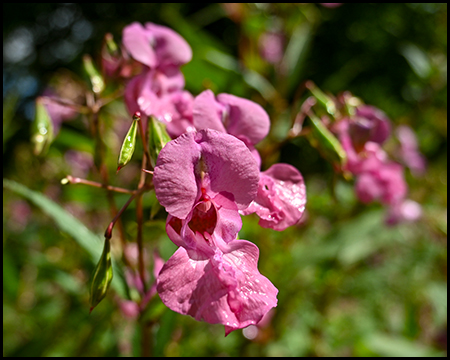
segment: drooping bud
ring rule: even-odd
[[[95,66],[92,59],[89,55],[84,55],[83,58],[83,63],[84,69],[88,75],[89,76],[92,88],[92,91],[97,94],[102,92],[105,88],[105,84],[102,76]]]
[[[311,128],[312,130],[310,134],[309,139],[312,145],[318,149],[318,150],[325,159],[335,164],[339,164],[341,166],[345,164],[347,159],[346,153],[339,141],[328,129],[321,120],[311,113],[308,113],[309,117],[311,121]]]
[[[126,135],[121,148],[119,155],[117,172],[126,165],[128,164],[132,157],[135,149],[136,142],[136,138],[138,123],[140,120],[140,113],[136,112],[133,116],[133,121]]]
[[[157,158],[159,153],[162,149],[168,142],[172,140],[168,134],[166,130],[166,126],[162,122],[158,121],[155,117],[151,116],[149,120],[149,144],[150,158],[152,166],[155,167]]]
[[[103,252],[99,261],[93,273],[90,290],[90,312],[97,306],[106,295],[107,291],[112,280],[113,274],[112,264],[111,260],[110,241],[109,239],[105,238],[105,242]]]
[[[33,134],[31,139],[34,145],[34,155],[40,155],[45,153],[48,149],[53,138],[53,125],[49,114],[45,105],[45,98],[39,96],[36,100],[35,119],[33,127]]]

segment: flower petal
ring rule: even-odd
[[[259,225],[263,227],[281,231],[297,223],[304,213],[306,201],[306,190],[303,178],[299,171],[293,166],[286,164],[274,164],[266,171],[261,174],[257,196],[250,206],[241,212],[245,215],[255,212],[260,218]]]
[[[226,131],[221,120],[224,107],[216,101],[215,97],[212,91],[208,89],[199,94],[197,97],[195,97],[193,109],[193,118],[194,124],[197,130],[207,129],[207,128],[216,130],[221,132],[226,133]]]
[[[134,59],[150,67],[154,67],[157,63],[156,55],[151,45],[151,41],[152,37],[148,30],[144,28],[141,24],[137,22],[133,22],[133,23],[125,27],[123,31],[122,41],[125,48],[131,55]]]
[[[191,48],[184,38],[170,28],[152,23],[146,23],[146,28],[154,37],[156,41],[154,48],[156,53],[158,64],[160,66],[175,65],[179,66],[189,62],[192,58],[192,52]]]
[[[261,141],[268,133],[270,128],[270,120],[268,115],[264,109],[258,104],[252,101],[229,94],[223,93],[217,96],[217,101],[227,107],[228,116],[225,117],[224,125],[228,133],[233,135],[249,144],[254,145]]]
[[[200,145],[202,158],[204,162],[206,176],[203,182],[209,196],[213,197],[219,193],[224,191],[232,194],[238,209],[243,209],[247,207],[256,195],[259,178],[259,170],[256,162],[250,151],[243,142],[233,136],[212,130],[207,129],[197,132],[195,141]]]
[[[186,133],[171,141],[162,149],[158,157],[156,166],[154,170],[153,180],[155,187],[155,193],[157,198],[161,205],[165,207],[167,212],[173,216],[181,219],[185,219],[192,209],[195,203],[198,192],[197,182],[194,171],[196,165],[200,158],[200,148],[194,140],[194,133]]]
[[[226,326],[226,334],[234,330],[258,323],[265,314],[278,303],[276,297],[278,291],[268,279],[260,274],[257,268],[259,252],[255,245],[245,240],[236,240],[228,244],[229,252],[223,255],[219,252],[214,258],[207,260],[193,260],[185,249],[180,247],[166,263],[159,274],[157,281],[157,290],[164,304],[174,311],[192,316],[197,320],[202,320],[214,324],[219,323]]]

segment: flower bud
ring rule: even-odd
[[[140,113],[137,111],[133,117],[133,121],[126,135],[124,140],[119,154],[117,172],[126,165],[128,164],[132,157],[135,149],[137,129],[138,125],[138,121],[140,120]]]
[[[157,158],[159,153],[162,149],[171,139],[166,130],[166,126],[162,122],[158,121],[155,117],[151,116],[149,120],[149,147],[151,162],[153,167],[155,167]]]
[[[98,305],[104,297],[105,297],[113,276],[113,272],[111,260],[110,241],[109,239],[105,239],[104,249],[100,259],[93,273],[91,285],[90,290],[90,313],[94,307]]]
[[[34,145],[34,154],[37,155],[44,154],[48,149],[53,138],[53,125],[49,114],[45,105],[45,101],[43,97],[38,97],[36,100],[35,119],[33,127],[33,134],[31,139]]]
[[[99,71],[96,68],[93,63],[92,58],[88,55],[84,55],[83,58],[83,63],[84,69],[88,75],[90,79],[92,87],[92,91],[97,94],[102,92],[104,90],[105,86],[103,78]]]

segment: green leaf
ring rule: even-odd
[[[85,225],[75,218],[62,207],[44,195],[38,192],[29,189],[23,185],[11,180],[3,179],[3,187],[20,195],[33,203],[54,220],[59,229],[72,237],[82,248],[88,252],[93,262],[96,263],[101,253],[100,243],[102,239],[85,227]],[[119,277],[115,277],[112,282],[112,285],[119,294],[124,294],[124,289]],[[113,261],[114,271],[120,275],[121,271]]]
[[[327,160],[333,163],[336,163],[340,165],[344,165],[346,161],[346,152],[342,147],[339,141],[327,128],[322,122],[319,118],[310,114],[309,117],[311,121],[311,127],[312,129],[311,134],[308,138],[312,145],[317,148],[323,157]]]
[[[100,237],[96,235],[86,228],[79,220],[75,218],[59,205],[40,193],[29,189],[21,184],[11,180],[3,179],[3,186],[8,189],[24,197],[32,202],[55,221],[58,227],[77,241],[77,243],[89,253],[94,261],[95,263],[100,255],[99,243],[100,245]]]
[[[364,345],[377,355],[385,357],[435,357],[446,356],[441,352],[437,351],[433,348],[422,345],[416,341],[412,341],[405,338],[381,333],[373,333],[363,340]]]

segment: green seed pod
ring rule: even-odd
[[[111,260],[110,241],[109,239],[105,239],[104,249],[100,259],[93,273],[91,285],[90,290],[90,311],[92,311],[95,306],[97,306],[106,295],[107,291],[112,280],[113,274],[112,264]]]
[[[53,139],[53,124],[50,117],[45,104],[45,98],[41,97],[36,98],[35,120],[33,126],[33,133],[31,139],[34,145],[34,154],[37,155],[45,154],[47,151]]]
[[[310,142],[313,146],[317,148],[323,157],[327,160],[335,164],[337,163],[341,166],[346,163],[347,157],[346,153],[339,141],[327,128],[320,119],[312,114],[308,114],[311,121],[311,126],[312,130],[309,137]]]
[[[337,111],[335,103],[332,98],[327,95],[311,81],[307,81],[305,85],[311,92],[318,103],[322,104],[326,109],[327,113],[332,116],[335,117],[337,113]]]
[[[122,168],[127,164],[128,164],[132,157],[135,149],[138,123],[140,119],[140,114],[136,113],[133,117],[133,121],[130,127],[128,132],[125,137],[119,155],[117,172]]]
[[[168,142],[172,140],[168,134],[165,125],[156,119],[155,117],[151,116],[149,120],[149,148],[152,166],[155,167],[157,158],[159,153],[162,149]]]
[[[83,63],[84,69],[88,75],[90,79],[92,87],[92,91],[97,94],[102,92],[105,88],[105,84],[102,76],[98,70],[96,68],[93,63],[92,58],[88,55],[84,55],[83,58]]]

